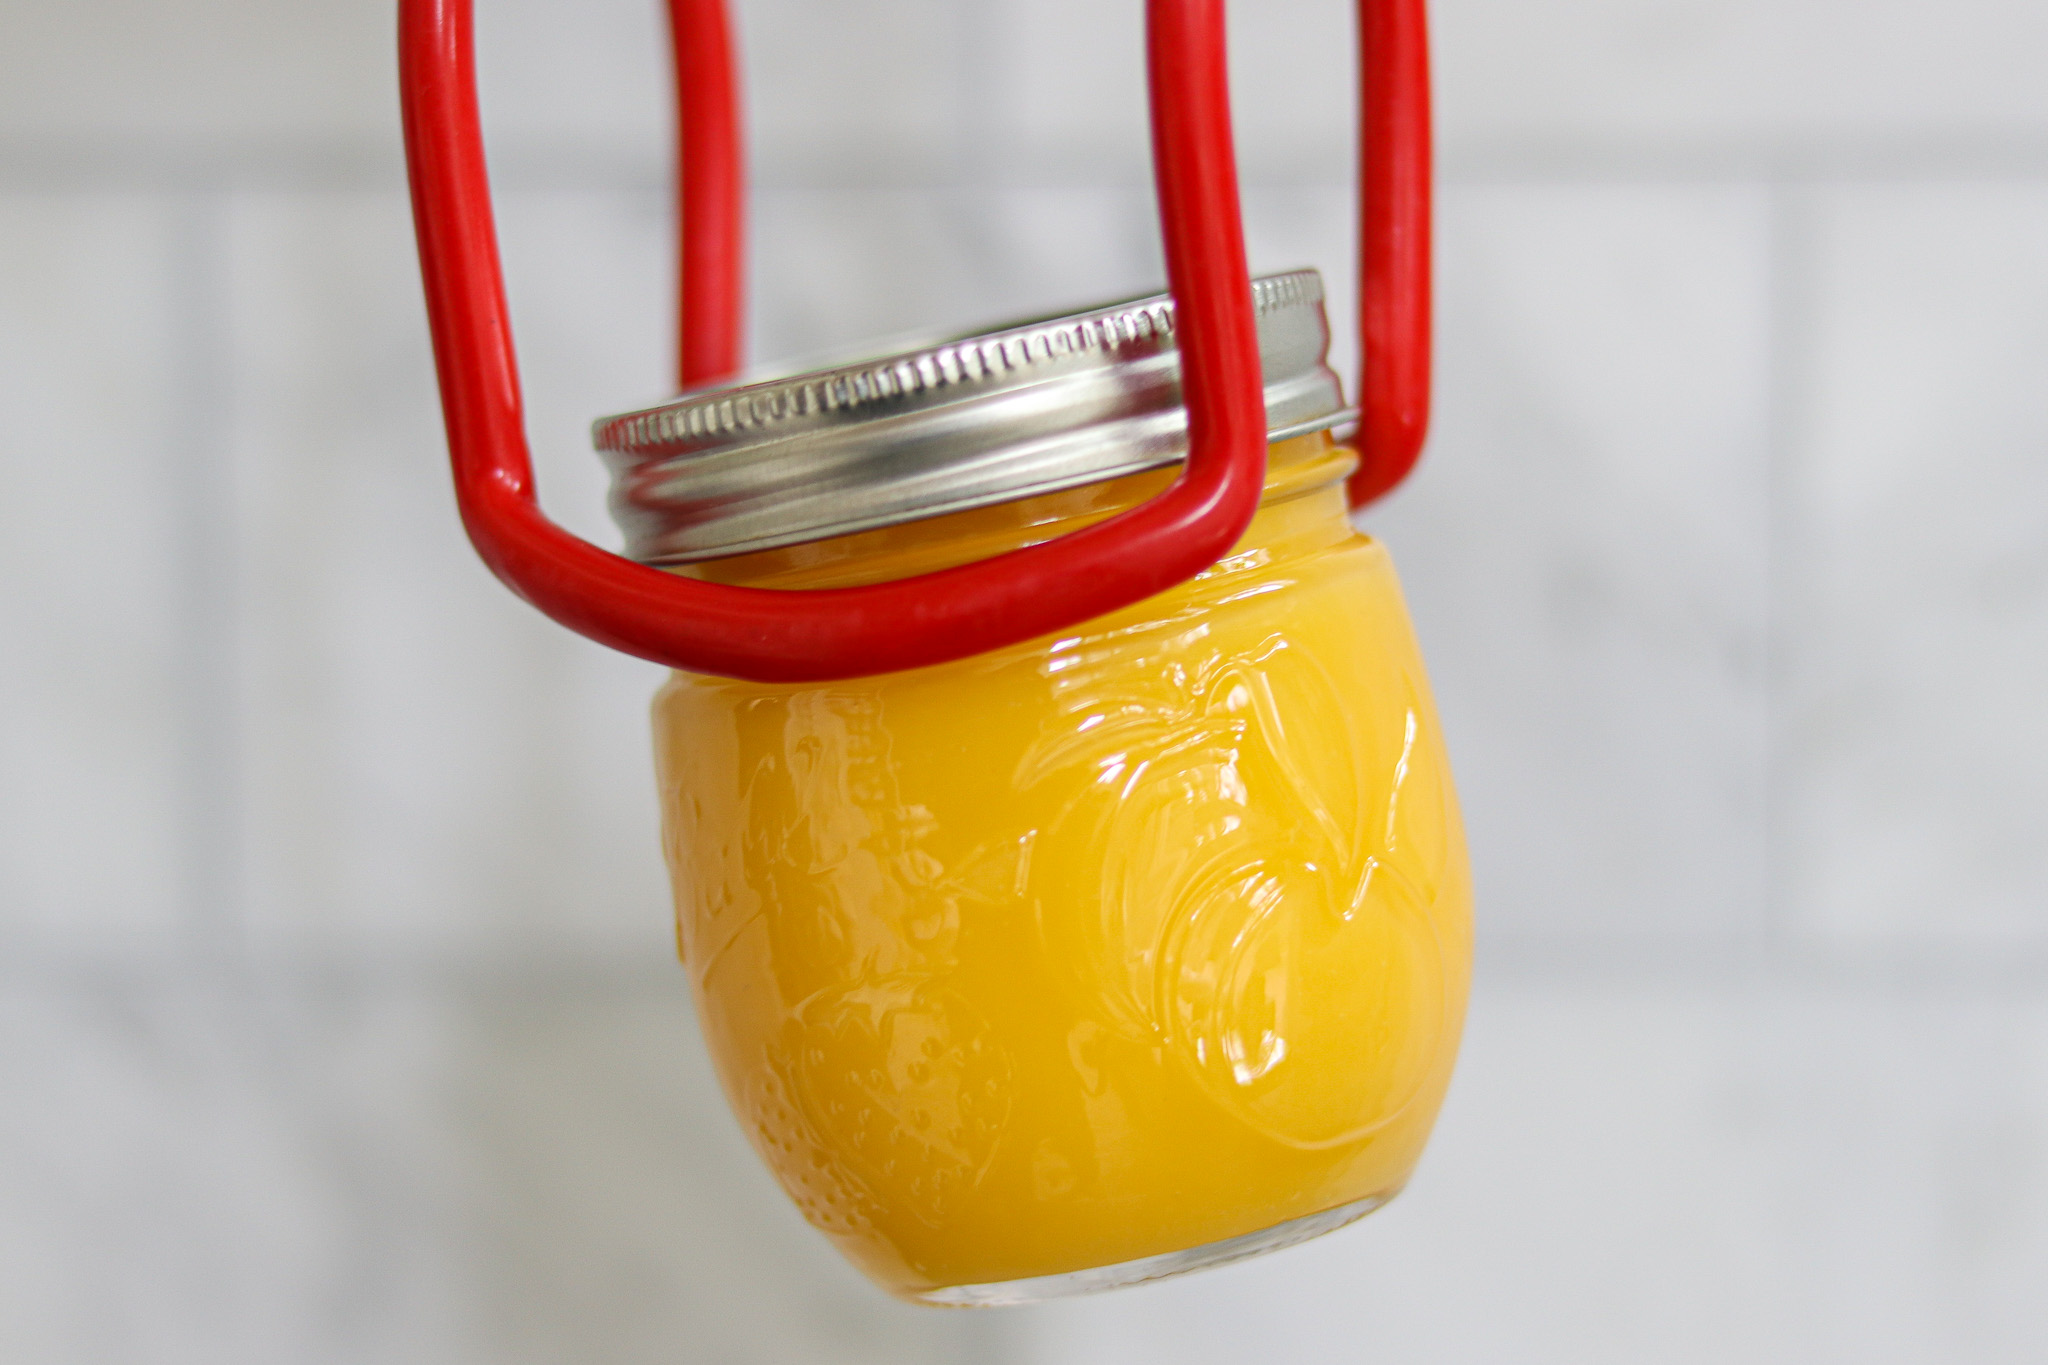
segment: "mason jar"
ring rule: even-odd
[[[1335,434],[1351,416],[1331,368],[1320,276],[1303,270],[1254,281],[1271,444],[1263,504],[1240,544],[1192,581],[1073,629],[952,664],[823,684],[762,684],[676,672],[654,699],[655,752],[681,951],[717,1074],[748,1138],[805,1217],[889,1292],[930,1304],[1029,1302],[1152,1279],[1270,1251],[1347,1224],[1392,1199],[1414,1170],[1447,1087],[1465,1010],[1471,947],[1469,870],[1457,803],[1427,679],[1388,550],[1350,525],[1343,485],[1356,457]],[[1139,503],[1170,481],[1187,445],[1171,299],[1158,297],[705,392],[597,424],[631,557],[709,581],[782,590],[840,587],[904,578],[1048,540]]]

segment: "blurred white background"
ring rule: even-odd
[[[1239,1362],[2038,1362],[2048,1355],[2048,6],[2011,0],[1436,0],[1442,163],[1439,430],[1422,474],[1367,522],[1402,562],[1464,785],[1481,894],[1481,966],[1465,1059],[1430,1158],[1397,1206],[1337,1238],[1240,1268],[1070,1306],[974,1316],[897,1307],[838,1264],[747,1152],[706,1070],[670,946],[644,715],[657,673],[557,630],[495,585],[461,540],[448,488],[403,190],[387,0],[0,0],[0,1296],[0,1360],[11,1362],[942,1362],[1067,1365]],[[757,173],[755,356],[1115,297],[1159,282],[1146,171],[1138,0],[740,0]],[[560,517],[611,544],[587,419],[659,395],[669,366],[662,33],[654,0],[484,0],[480,20],[492,147],[545,497]],[[1237,97],[1255,267],[1318,264],[1349,292],[1351,28],[1345,0],[1238,0]]]

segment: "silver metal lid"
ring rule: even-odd
[[[598,420],[594,440],[614,475],[611,506],[632,558],[650,564],[679,564],[802,543],[1087,484],[1176,463],[1185,458],[1187,439],[1172,299],[1161,295],[809,372],[693,392],[654,408]],[[1326,365],[1329,336],[1319,272],[1305,269],[1253,281],[1269,427],[1275,440],[1334,426],[1348,419],[1339,377]]]

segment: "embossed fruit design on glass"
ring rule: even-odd
[[[751,1140],[807,1218],[892,1292],[943,1304],[1021,1301],[1158,1276],[1296,1241],[1361,1216],[1396,1194],[1416,1163],[1448,1081],[1464,1007],[1470,948],[1470,893],[1461,826],[1430,691],[1387,550],[1349,524],[1342,486],[1355,457],[1326,430],[1344,411],[1327,368],[1318,280],[1308,272],[1258,281],[1274,442],[1262,508],[1234,552],[1188,583],[1074,630],[951,664],[824,684],[772,685],[677,672],[654,704],[659,776],[683,952],[718,1072]],[[1052,537],[1146,497],[1167,476],[1080,401],[1020,439],[1006,404],[1045,404],[1044,388],[1125,380],[1171,349],[1167,301],[1152,300],[724,395],[786,418],[725,427],[718,412],[666,413],[675,429],[699,428],[694,450],[647,455],[645,414],[602,426],[620,473],[622,515],[645,554],[664,538],[696,575],[725,583],[804,590],[895,579]],[[949,422],[929,469],[860,470],[858,492],[816,500],[808,526],[747,522],[738,469],[767,449],[786,462],[811,440],[829,457],[867,422],[896,422],[901,440],[922,414]],[[972,372],[1006,349],[1025,358],[973,391],[986,412],[908,405],[878,380],[895,367]],[[1063,490],[1018,497],[987,489],[967,511],[907,517],[949,474],[1009,459],[1012,490],[1045,484],[1052,465],[1101,466]],[[847,392],[830,423],[804,418],[801,390]],[[1126,421],[1173,419],[1126,392]],[[1053,336],[1093,330],[1094,350],[1064,353]],[[712,555],[733,534],[785,544]]]

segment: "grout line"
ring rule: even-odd
[[[2036,138],[1947,140],[1935,138],[1917,141],[1744,143],[1649,146],[1620,143],[1469,143],[1451,148],[1442,157],[1441,172],[1449,182],[1493,183],[1598,181],[1699,183],[1704,184],[1759,181],[1888,183],[1933,181],[2038,180],[2048,176],[2048,143]]]
[[[69,944],[25,944],[0,961],[0,992],[34,989],[61,991],[83,986],[133,992],[200,987],[220,991],[239,1009],[254,1000],[314,995],[353,997],[458,992],[567,995],[617,993],[687,996],[688,976],[671,953],[624,948],[596,949],[583,944],[522,951],[390,951],[313,948],[239,956],[228,973],[194,973],[191,960],[173,951],[81,949]]]
[[[1442,149],[1438,176],[1445,187],[1590,183],[1878,183],[2048,180],[2048,141],[1988,139],[1826,144],[1629,146],[1625,144],[1467,143]],[[10,141],[0,137],[0,192],[109,191],[204,194],[238,189],[403,191],[405,167],[394,140],[350,139],[152,146],[141,140]],[[1025,148],[1006,136],[986,101],[966,91],[956,146],[938,155],[896,154],[884,148],[859,159],[808,153],[751,152],[755,185],[764,190],[942,191],[969,188],[1150,188],[1149,166],[1140,158],[1106,155],[1086,146]],[[667,185],[669,162],[653,138],[622,152],[615,143],[527,138],[492,157],[492,181],[498,190],[643,191]],[[1350,160],[1335,142],[1242,171],[1246,186],[1305,187],[1348,183]],[[962,18],[964,43],[971,58],[998,42],[985,0],[974,0]]]
[[[235,958],[241,924],[239,802],[236,745],[234,499],[225,441],[230,387],[230,337],[226,312],[225,206],[219,195],[189,195],[176,198],[173,285],[176,390],[179,396],[172,453],[182,467],[177,515],[182,525],[181,583],[182,695],[188,869],[184,911],[186,946],[193,958],[219,971]]]
[[[1860,947],[1832,944],[1818,948],[1793,943],[1761,960],[1740,943],[1599,938],[1507,939],[1496,935],[1482,943],[1475,975],[1486,984],[1574,993],[1589,989],[1683,989],[1706,992],[1769,989],[1792,993],[1829,991],[1889,998],[2048,1001],[2048,949],[2037,944],[2004,948],[1905,941]]]
[[[2048,946],[1984,944],[1966,947],[1923,940],[1857,947],[1792,947],[1763,962],[1728,941],[1580,936],[1519,937],[1494,933],[1482,939],[1476,973],[1484,989],[1500,987],[1573,995],[1596,990],[1837,992],[1877,997],[2048,1002]],[[0,961],[0,992],[88,988],[121,992],[226,988],[228,1003],[243,1010],[253,1001],[322,997],[349,999],[457,993],[579,997],[621,994],[682,998],[688,995],[687,974],[669,954],[639,949],[566,946],[556,951],[480,952],[451,947],[442,952],[299,951],[238,958],[232,973],[194,979],[189,962],[171,953],[24,946]]]
[[[1813,330],[1810,290],[1815,256],[1806,186],[1779,182],[1768,187],[1769,327],[1766,424],[1765,553],[1765,640],[1764,911],[1760,946],[1779,957],[1794,950],[1794,839],[1791,814],[1797,799],[1791,697],[1796,666],[1794,617],[1804,573],[1799,551],[1804,527],[1797,478],[1803,401],[1809,387],[1807,364]]]

